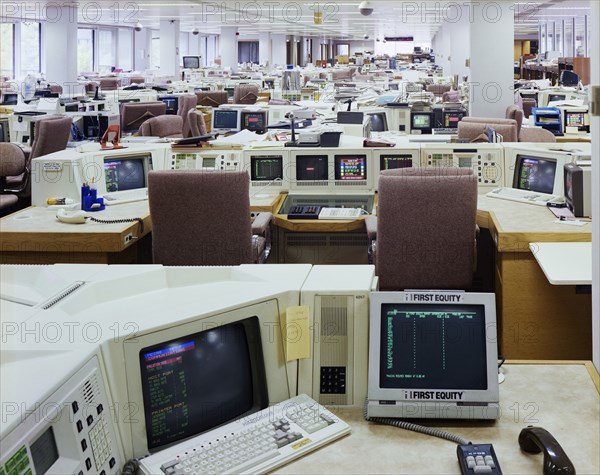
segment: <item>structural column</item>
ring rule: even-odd
[[[160,20],[160,76],[179,76],[180,56],[179,47],[180,25],[179,20]]]
[[[285,34],[271,34],[272,48],[272,65],[286,65],[286,50],[287,46]]]
[[[271,40],[269,32],[259,32],[259,63],[262,65],[271,64]]]
[[[234,26],[221,26],[220,43],[220,47],[221,65],[224,67],[230,67],[232,72],[237,72],[238,67],[238,52],[237,35],[238,29]]]
[[[47,20],[43,25],[43,71],[48,81],[62,86],[64,94],[74,94],[78,76],[77,65],[77,19],[78,15],[76,5],[66,5],[61,6],[59,2],[48,4],[45,11]]]
[[[316,65],[316,62],[321,59],[320,57],[321,45],[321,41],[318,37],[313,37],[312,40],[311,57],[311,61],[313,65]]]

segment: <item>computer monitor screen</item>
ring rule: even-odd
[[[363,180],[367,180],[367,170],[366,155],[336,155],[334,159],[335,180],[350,181]]]
[[[565,127],[585,127],[585,112],[571,112],[567,111],[565,114]]]
[[[551,194],[553,193],[557,163],[556,159],[536,157],[523,155],[517,155],[516,165],[513,188]]]
[[[178,109],[178,97],[174,96],[175,97],[165,97],[159,99],[166,104],[166,114],[170,114],[172,115],[177,113]]]
[[[8,122],[6,121],[0,121],[0,142],[9,142]]]
[[[242,129],[247,129],[253,131],[265,131],[267,124],[267,120],[268,115],[267,111],[243,111],[241,121],[242,125]]]
[[[561,101],[565,101],[566,99],[566,95],[562,94],[550,94],[548,97],[548,103],[552,102]]]
[[[205,330],[200,332],[141,349],[139,358],[148,450],[161,448],[264,408],[269,404],[258,317],[254,317]]]
[[[268,156],[263,155],[259,156],[251,156],[251,171],[250,175],[252,181],[266,181],[283,180],[283,157],[280,155],[276,155]]]
[[[106,192],[111,192],[135,189],[143,188],[147,187],[147,174],[149,170],[150,155],[144,155],[142,156],[129,156],[123,157],[113,156],[104,158],[104,167],[106,187]]]
[[[296,158],[296,179],[299,181],[324,181],[328,180],[328,159],[327,155],[298,155]]]
[[[426,129],[431,128],[431,114],[427,113],[424,114],[420,113],[416,113],[412,115],[412,129]]]
[[[5,105],[17,105],[18,103],[18,94],[16,93],[4,93],[3,96],[2,103],[0,104]]]
[[[370,116],[371,130],[374,132],[383,132],[388,130],[387,118],[385,112],[377,112],[368,115]]]
[[[389,86],[389,90],[393,90],[398,91],[399,89],[399,84],[397,83],[390,83]]]
[[[404,155],[391,154],[387,155],[380,155],[380,171],[401,168],[409,168],[413,166],[412,155]]]
[[[499,409],[496,404],[499,398],[497,368],[497,350],[494,294],[414,290],[405,292],[371,292],[368,392],[368,416],[444,418],[471,418],[491,419],[499,417]]]
[[[574,87],[578,85],[579,83],[579,77],[575,72],[568,70],[564,70],[561,72],[560,81],[561,85],[568,87]]]
[[[464,114],[460,112],[444,112],[443,117],[444,123],[444,127],[447,128],[451,128],[456,129],[458,126],[458,124],[462,118],[463,118]]]
[[[239,111],[234,109],[213,109],[212,116],[213,121],[212,126],[213,129],[222,130],[239,130],[240,123],[239,116]]]
[[[200,57],[198,56],[183,56],[183,68],[188,69],[196,69],[200,68]]]

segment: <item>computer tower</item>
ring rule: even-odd
[[[109,125],[119,125],[119,116],[111,115],[83,115],[83,128],[82,133],[86,139],[95,140],[100,140],[106,131]]]
[[[366,265],[315,265],[301,290],[301,305],[309,305],[311,320],[311,358],[299,361],[299,393],[306,393],[323,405],[342,405],[359,407],[363,405],[367,394],[369,303],[369,292],[377,289],[377,278],[374,271],[374,266]]]

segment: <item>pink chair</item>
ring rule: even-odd
[[[228,96],[226,91],[196,91],[197,101],[197,105],[208,107],[217,107],[220,105],[228,103]]]
[[[4,216],[21,208],[28,204],[28,200],[24,200],[18,195],[25,190],[29,180],[29,171],[27,167],[27,159],[22,149],[14,143],[0,143],[0,216]],[[18,178],[20,182],[18,187],[10,186],[10,178]]]
[[[181,116],[177,115],[163,115],[146,120],[142,123],[139,131],[141,136],[148,136],[165,138],[182,138],[183,120]]]
[[[191,109],[188,113],[188,122],[190,129],[190,136],[195,137],[201,136],[207,134],[207,129],[203,113],[196,109]]]
[[[190,136],[190,127],[188,121],[188,112],[191,110],[196,108],[197,102],[197,96],[194,94],[184,94],[179,96],[178,103],[178,109],[177,113],[183,120],[183,128],[182,132],[184,137]]]
[[[234,87],[234,97],[233,102],[237,104],[255,104],[258,98],[259,88],[254,84],[241,84]]]

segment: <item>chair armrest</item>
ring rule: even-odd
[[[377,236],[377,217],[375,216],[366,216],[365,219],[365,224],[369,242],[376,240]]]
[[[254,219],[252,223],[252,234],[261,236],[265,237],[268,233],[269,227],[273,217],[272,213],[268,212],[260,212]]]

